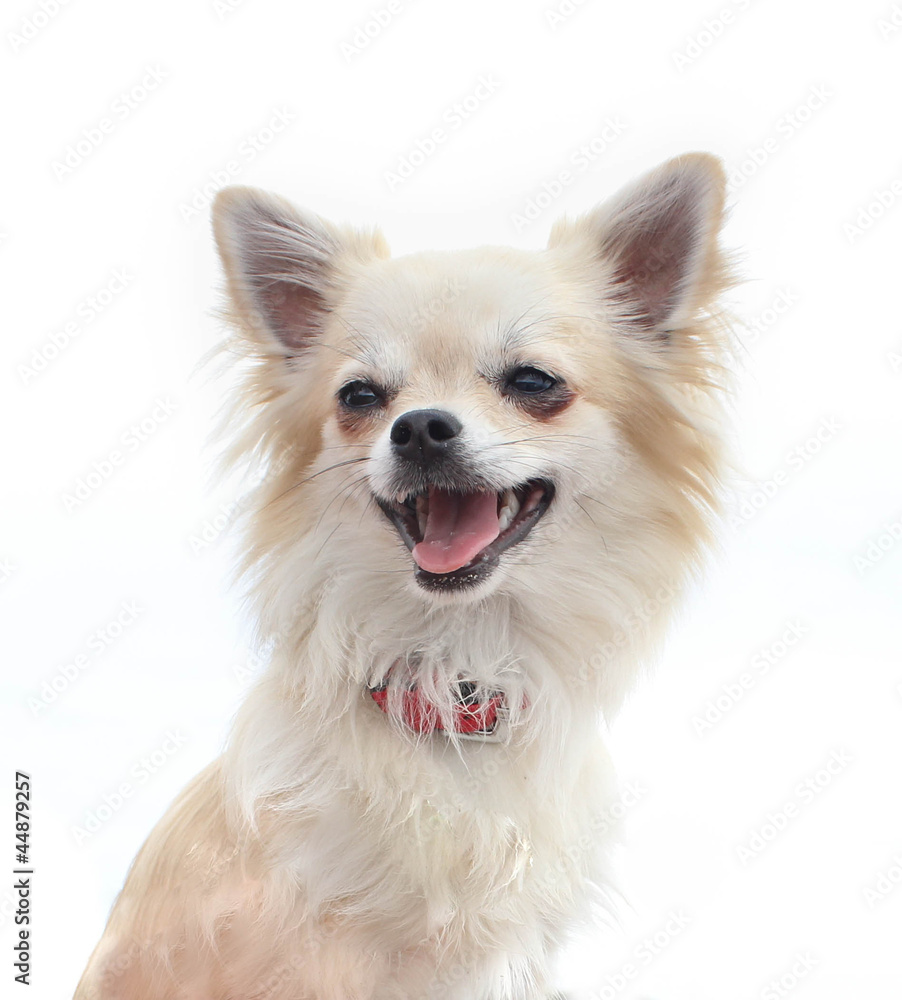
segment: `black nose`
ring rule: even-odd
[[[449,412],[431,409],[423,409],[410,411],[398,417],[391,429],[390,436],[394,452],[398,457],[424,464],[433,461],[449,450],[450,446],[462,429],[461,423]]]

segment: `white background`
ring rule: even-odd
[[[902,535],[902,323],[898,306],[902,194],[899,94],[902,70],[902,12],[883,2],[646,2],[642,4],[397,0],[384,28],[368,22],[385,1],[311,4],[272,0],[129,3],[95,0],[21,2],[3,6],[4,180],[0,219],[4,333],[0,388],[4,448],[2,525],[3,755],[0,870],[13,869],[13,770],[34,776],[34,998],[70,996],[134,852],[178,789],[215,754],[253,668],[238,593],[227,584],[233,553],[225,534],[197,552],[191,543],[241,488],[208,483],[209,435],[226,386],[195,366],[223,334],[214,316],[219,278],[206,205],[225,177],[274,190],[334,220],[382,225],[395,252],[494,243],[540,248],[558,214],[583,210],[668,156],[696,148],[722,155],[734,179],[725,242],[738,250],[745,283],[731,297],[747,326],[736,421],[741,474],[722,552],[680,621],[657,675],[632,701],[614,730],[622,776],[642,789],[628,812],[622,879],[632,907],[622,928],[593,932],[562,962],[562,976],[581,996],[703,1000],[901,997],[902,877],[900,592]],[[11,874],[0,878],[0,982],[12,994]],[[401,184],[387,177],[437,127],[446,138]],[[569,168],[571,180],[526,227],[515,220],[551,179]],[[116,450],[123,461],[70,510],[63,498]],[[126,781],[132,794],[80,844],[77,830]],[[445,112],[471,95],[478,106],[456,126]],[[720,698],[721,719],[705,727],[706,704]],[[664,932],[671,911],[683,911],[679,933]],[[661,930],[651,962],[640,942]],[[791,624],[801,636],[792,648],[779,645]],[[156,752],[152,776],[139,762]],[[54,702],[37,700],[55,682]],[[775,662],[760,672],[762,650]]]

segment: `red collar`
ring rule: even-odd
[[[499,693],[491,693],[485,701],[476,701],[474,691],[476,685],[465,681],[461,686],[461,695],[452,707],[453,731],[460,736],[478,739],[496,736],[499,724],[499,712],[505,704],[505,698]],[[427,734],[436,731],[445,731],[437,707],[424,696],[414,683],[402,690],[400,706],[402,720],[414,732]],[[369,689],[371,696],[382,711],[388,713],[388,686],[386,680],[376,687]]]

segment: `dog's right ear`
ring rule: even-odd
[[[220,190],[213,205],[214,235],[226,273],[229,294],[242,329],[264,348],[276,349],[289,358],[302,354],[320,333],[354,264],[389,255],[387,247],[378,231],[364,233],[337,228],[314,215],[300,211],[285,200],[253,188],[234,186]]]

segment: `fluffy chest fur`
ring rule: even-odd
[[[335,960],[335,950],[382,957],[381,972],[340,961],[343,979],[333,995],[513,997],[543,994],[550,957],[575,923],[609,901],[610,877],[606,860],[616,825],[608,808],[615,784],[594,704],[585,698],[591,656],[601,650],[597,631],[574,632],[573,607],[566,637],[534,608],[498,599],[477,616],[448,609],[428,621],[403,613],[404,600],[376,602],[364,592],[348,602],[339,586],[320,595],[310,627],[297,647],[285,639],[275,648],[273,665],[240,712],[223,771],[235,829],[262,821],[269,911],[293,913],[290,923],[333,931],[317,952],[321,972]],[[380,710],[367,694],[367,682],[400,654],[399,634],[418,652],[416,672],[444,687],[460,674],[488,681],[512,704],[527,703],[505,744],[458,741],[444,734],[417,735]],[[284,897],[286,884],[297,888],[290,901]],[[299,681],[298,658],[306,664]]]

